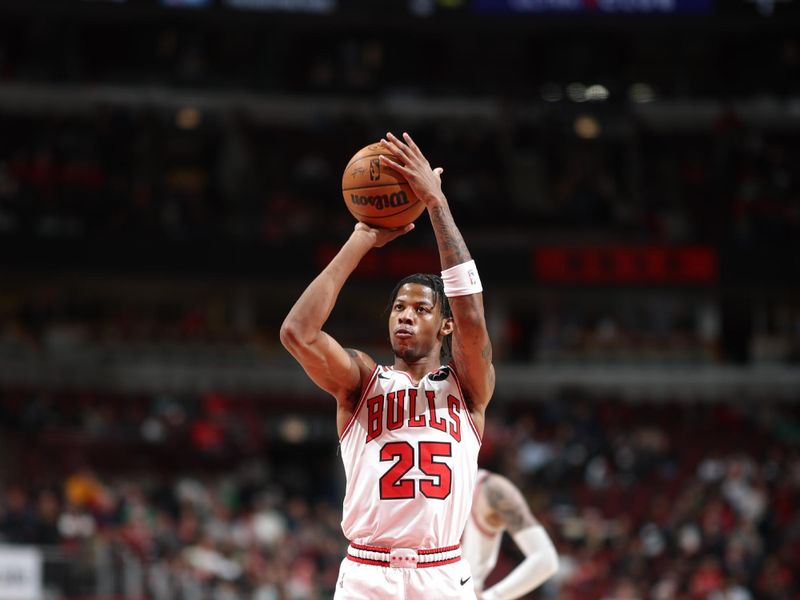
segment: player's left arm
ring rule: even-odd
[[[532,514],[521,492],[506,478],[492,473],[483,484],[482,492],[495,520],[501,521],[525,556],[524,560],[503,579],[481,594],[481,600],[513,600],[536,588],[555,574],[558,568],[558,554],[548,534]]]
[[[492,396],[495,384],[495,373],[492,361],[492,347],[485,321],[482,292],[448,296],[454,319],[454,330],[452,342],[453,361],[466,397],[467,404],[474,416],[478,416],[481,428],[485,408]],[[380,142],[402,160],[402,165],[382,155],[380,159],[384,164],[403,175],[418,198],[426,204],[436,238],[443,271],[471,261],[471,255],[458,228],[455,223],[442,188],[441,178],[442,168],[432,169],[428,161],[408,134],[403,134],[404,142],[390,133]]]

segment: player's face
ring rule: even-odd
[[[452,330],[452,320],[442,318],[440,303],[436,303],[436,298],[432,289],[424,285],[416,283],[407,283],[400,287],[392,305],[389,321],[389,329],[391,344],[395,355],[410,363],[415,362],[434,351],[438,354],[442,338]]]

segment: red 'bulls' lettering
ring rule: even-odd
[[[448,395],[448,411],[451,418],[451,422],[449,426],[449,433],[455,440],[459,442],[461,441],[460,425],[460,403],[458,398],[452,395]]]
[[[416,415],[416,407],[417,389],[413,389],[408,389],[408,413],[409,417],[408,424],[409,427],[423,427],[427,424],[425,415]]]
[[[381,394],[368,399],[367,400],[367,409],[368,413],[367,420],[367,441],[374,439],[382,433],[383,411],[383,406],[384,396]]]
[[[396,392],[390,392],[386,394],[387,424],[387,430],[395,430],[401,427],[403,423],[404,412],[403,409],[403,401],[405,394],[405,390],[400,390]]]
[[[436,417],[435,402],[435,392],[428,390],[430,391],[426,391],[426,396],[428,401],[429,413],[430,417],[429,422],[430,426],[441,431],[446,431],[446,426],[443,419]]]
[[[439,431],[448,433],[456,442],[461,442],[461,400],[452,394],[448,395],[446,405],[447,413],[439,416],[436,409],[436,396],[434,391],[429,390],[425,392],[427,403],[427,413],[417,414],[417,402],[418,390],[414,388],[408,388],[374,396],[366,400],[367,420],[367,442],[379,437],[385,429],[389,431],[397,430],[404,426],[409,427],[430,427]]]

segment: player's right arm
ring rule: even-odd
[[[412,229],[413,225],[397,230],[384,230],[372,228],[359,222],[350,237],[332,260],[305,290],[286,316],[280,331],[281,342],[318,386],[333,395],[341,403],[359,394],[363,385],[375,366],[374,360],[364,353],[345,349],[330,335],[321,330],[329,317],[344,283],[370,249],[381,246]]]
[[[484,414],[495,388],[495,371],[492,361],[492,347],[485,319],[482,293],[471,291],[465,294],[458,294],[448,299],[454,319],[452,343],[453,363],[457,370],[465,398],[479,432],[483,432]],[[404,141],[387,132],[387,137],[381,140],[381,144],[392,151],[400,162],[391,159],[385,155],[380,155],[381,162],[404,177],[420,200],[426,204],[436,240],[443,272],[471,261],[471,255],[454,220],[447,200],[442,190],[441,168],[432,169],[428,160],[407,133],[402,134]]]

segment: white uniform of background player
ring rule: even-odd
[[[477,458],[485,415],[495,384],[492,350],[485,322],[481,281],[441,189],[441,169],[434,169],[408,135],[404,142],[389,134],[380,144],[396,158],[380,155],[370,166],[380,178],[380,169],[387,168],[404,178],[418,199],[425,204],[436,239],[443,276],[418,274],[402,279],[392,292],[388,326],[394,358],[393,367],[381,367],[366,353],[345,348],[322,330],[348,277],[371,248],[379,247],[412,229],[412,224],[400,230],[376,229],[360,223],[338,253],[296,301],[281,327],[281,341],[315,383],[337,399],[337,423],[347,481],[341,526],[350,543],[336,583],[335,600],[407,600],[476,599],[468,562],[461,560],[460,539],[469,514],[477,471]],[[452,357],[447,368],[442,368],[442,348],[452,339]]]
[[[520,491],[507,478],[480,469],[475,490],[472,509],[462,539],[463,556],[470,563],[475,588],[481,600],[513,600],[536,588],[557,572],[558,558],[555,548],[546,532],[533,516]],[[508,531],[526,558],[503,579],[484,591],[485,581],[496,565],[504,530]]]

